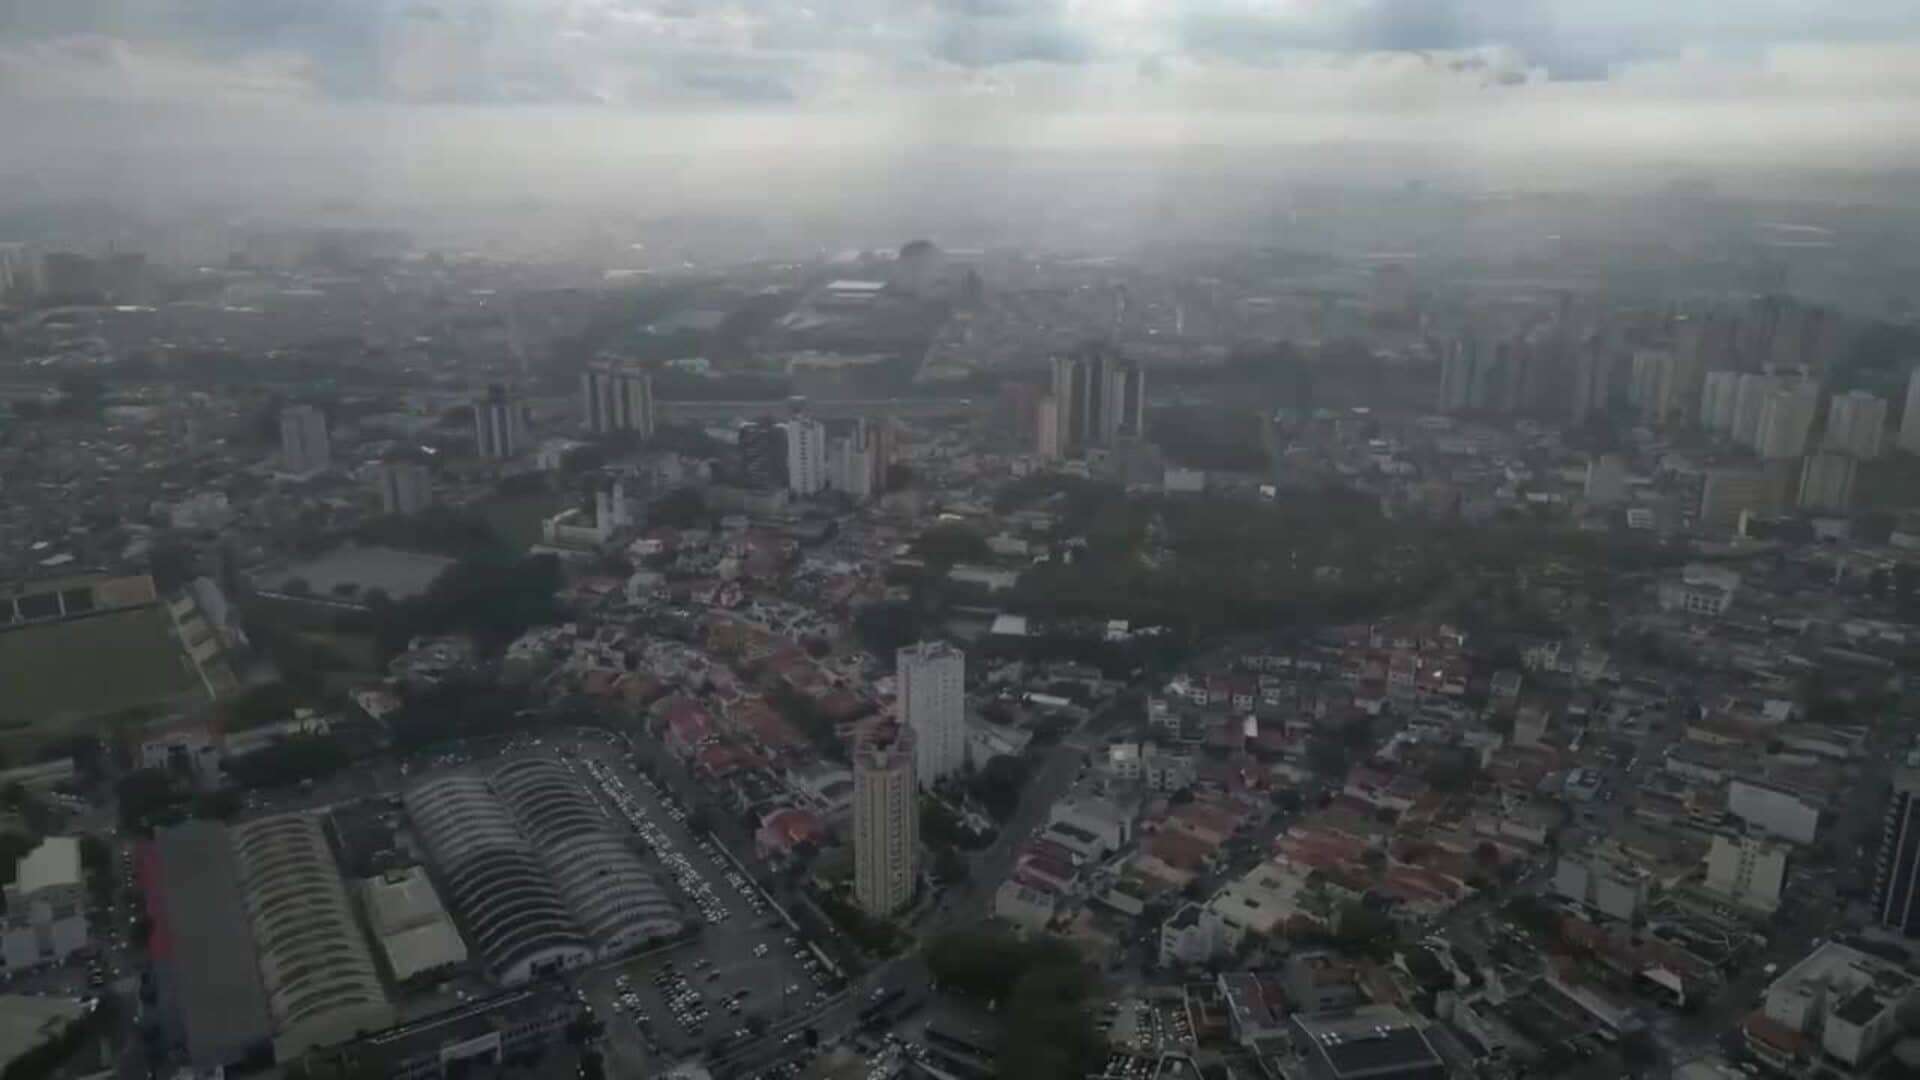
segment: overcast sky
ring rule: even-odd
[[[1913,165],[1920,122],[1920,2],[1901,0],[0,0],[0,129],[49,176],[110,151],[122,169],[163,168],[190,152],[244,161],[307,162],[316,172],[387,169],[409,177],[505,176],[539,158],[548,170],[641,160],[649,155],[859,155],[945,147],[1279,147],[1332,140],[1406,144],[1499,161],[1560,156],[1735,168],[1764,165],[1880,169]]]

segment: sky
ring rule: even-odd
[[[838,163],[874,164],[973,149],[1002,154],[1175,153],[1194,146],[1257,153],[1333,144],[1384,145],[1516,171],[1556,162],[1567,176],[1590,164],[1618,175],[1638,163],[1663,169],[1908,169],[1920,144],[1920,4],[1907,0],[637,0],[0,0],[0,135],[25,152],[0,178],[41,191],[140,176],[155,190],[224,190],[251,182],[324,189],[612,191],[670,159],[680,183],[764,181],[785,167],[812,178]]]

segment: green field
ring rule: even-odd
[[[188,659],[171,634],[167,610],[157,605],[129,611],[106,614],[0,633],[0,737],[14,742],[27,732],[43,738],[71,731],[73,723],[139,706],[162,704],[205,692]]]

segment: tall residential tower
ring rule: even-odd
[[[862,910],[882,918],[900,910],[911,901],[915,887],[918,831],[914,741],[912,731],[886,723],[857,743],[853,755],[854,784],[853,827],[855,900]]]

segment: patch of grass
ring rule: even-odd
[[[71,733],[76,722],[137,707],[168,702],[206,692],[172,633],[166,609],[155,606],[0,632],[0,724],[10,742],[26,731],[41,739]]]

